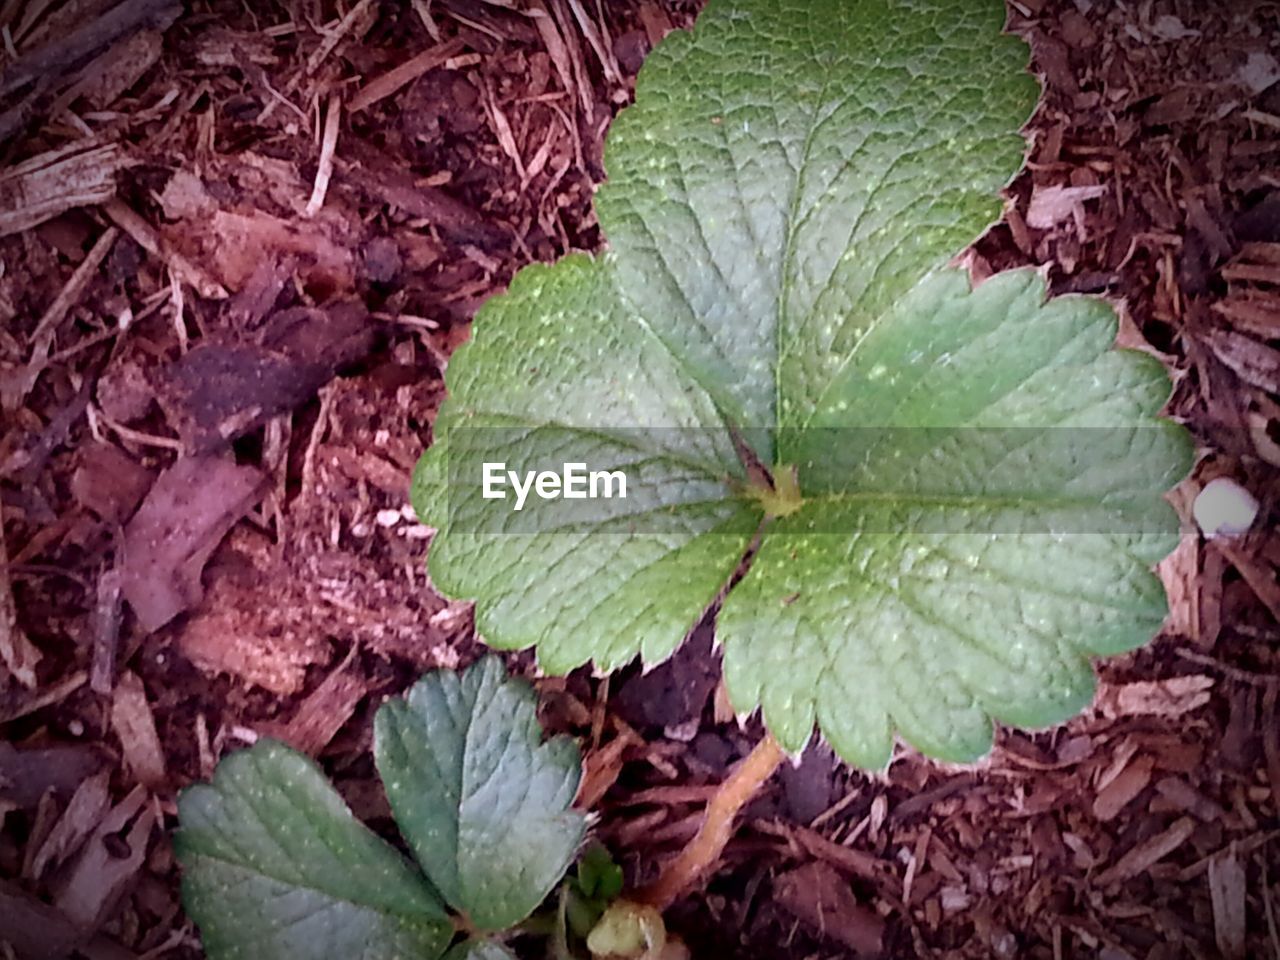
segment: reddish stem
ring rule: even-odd
[[[716,865],[732,834],[736,816],[782,763],[786,755],[772,736],[767,733],[749,755],[721,785],[708,804],[705,819],[694,840],[673,860],[667,864],[653,884],[639,893],[638,900],[662,910],[691,888]]]

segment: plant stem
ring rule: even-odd
[[[717,863],[732,834],[735,817],[783,762],[785,753],[773,737],[767,733],[749,755],[722,784],[708,804],[705,819],[692,843],[683,850],[679,856],[665,866],[657,880],[639,894],[637,900],[663,910],[689,889]]]

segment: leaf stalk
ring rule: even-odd
[[[691,888],[717,864],[733,832],[734,822],[741,809],[749,802],[785,759],[786,753],[771,735],[766,734],[747,757],[720,786],[708,804],[705,818],[694,840],[673,860],[666,865],[657,880],[638,894],[637,900],[663,910]]]

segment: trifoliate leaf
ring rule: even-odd
[[[445,670],[429,674],[412,688],[405,699],[390,701],[378,710],[375,723],[375,759],[395,816],[421,867],[452,908],[465,915],[472,929],[499,932],[520,923],[540,904],[570,866],[585,829],[585,816],[570,809],[580,778],[581,762],[577,747],[565,736],[542,742],[533,690],[523,681],[507,679],[500,661],[490,656],[459,675]]]
[[[597,209],[610,252],[526,269],[477,315],[473,341],[453,358],[436,436],[415,477],[415,507],[439,531],[429,557],[434,584],[448,595],[477,598],[476,626],[488,642],[507,649],[535,646],[543,668],[561,672],[590,660],[607,671],[640,654],[647,663],[665,658],[732,579],[759,528],[762,542],[744,578],[729,590],[717,627],[730,697],[740,712],[762,706],[767,726],[790,751],[802,749],[816,723],[845,759],[871,767],[885,762],[895,732],[936,756],[970,760],[990,745],[992,717],[1034,727],[1065,719],[1091,696],[1090,655],[1128,650],[1148,640],[1164,616],[1163,593],[1149,568],[1172,544],[1177,522],[1160,497],[1190,466],[1185,433],[1157,419],[1169,382],[1154,360],[1114,349],[1115,315],[1100,301],[1072,297],[1048,303],[1040,276],[1019,270],[974,288],[945,263],[999,214],[998,190],[1017,170],[1025,147],[1018,131],[1037,101],[1023,43],[1001,33],[1005,10],[1001,0],[712,0],[692,32],[672,34],[651,56],[638,81],[636,103],[614,121]],[[627,478],[627,498],[563,498],[575,465]],[[534,490],[530,472],[563,475]]]
[[[183,905],[200,930],[205,951],[212,960],[325,960],[335,957],[371,960],[440,957],[453,935],[453,926],[432,890],[403,857],[361,825],[311,761],[283,745],[263,740],[253,747],[230,756],[219,764],[212,784],[191,787],[181,795],[175,848],[183,869]]]

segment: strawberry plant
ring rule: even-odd
[[[1040,272],[1015,269],[976,285],[948,262],[1000,213],[999,191],[1022,162],[1021,126],[1038,101],[1023,43],[1003,34],[999,0],[712,0],[693,30],[665,39],[640,72],[635,103],[613,123],[597,209],[609,250],[526,268],[477,314],[473,340],[452,358],[434,442],[415,471],[413,501],[421,519],[437,528],[428,563],[438,590],[476,600],[477,632],[499,649],[535,648],[541,668],[559,674],[591,661],[599,671],[667,658],[708,609],[714,609],[728,695],[741,715],[760,710],[769,733],[712,798],[702,832],[652,887],[603,909],[619,886],[587,871],[566,887],[552,954],[567,956],[567,917],[596,954],[657,957],[667,946],[659,910],[715,861],[738,809],[787,753],[798,754],[817,730],[847,762],[883,768],[898,737],[936,758],[969,762],[990,749],[994,720],[1035,728],[1064,721],[1092,698],[1092,658],[1137,648],[1159,628],[1167,604],[1151,567],[1176,543],[1177,521],[1161,495],[1188,471],[1192,449],[1184,430],[1158,417],[1170,384],[1154,358],[1115,348],[1116,314],[1103,300],[1074,296],[1048,300]],[[505,957],[503,934],[526,920],[561,879],[583,836],[583,817],[570,811],[579,758],[563,739],[540,744],[531,695],[490,659],[460,678],[435,673],[378,715],[375,755],[394,813],[422,873],[357,822],[307,759],[267,743],[225,760],[211,785],[191,789],[180,802],[186,902],[213,957]]]
[[[1089,704],[1096,683],[1091,660],[1145,644],[1163,621],[1167,602],[1152,567],[1176,544],[1178,521],[1162,495],[1188,472],[1193,451],[1186,431],[1160,417],[1170,380],[1155,358],[1115,348],[1117,317],[1102,299],[1074,296],[1049,300],[1042,274],[1022,268],[974,284],[949,261],[1000,214],[998,192],[1022,163],[1021,128],[1039,99],[1023,42],[1005,34],[1000,0],[712,0],[691,32],[672,35],[650,56],[637,82],[636,101],[612,125],[596,207],[608,250],[526,268],[476,315],[472,340],[452,358],[434,440],[414,472],[414,508],[437,531],[428,560],[434,586],[449,596],[475,598],[477,632],[495,648],[535,648],[540,667],[557,674],[591,661],[599,672],[666,659],[707,610],[715,610],[727,695],[740,716],[759,711],[769,733],[712,799],[699,835],[638,898],[650,908],[666,906],[717,861],[736,813],[787,754],[799,754],[817,730],[846,762],[884,768],[898,738],[939,759],[971,762],[991,749],[995,721],[1026,727],[1056,725]],[[612,943],[648,944],[655,919],[621,904],[602,923]],[[591,483],[608,478],[621,496],[597,497]]]
[[[533,691],[524,682],[507,679],[500,663],[491,656],[460,675],[445,671],[426,675],[403,699],[386,702],[376,715],[374,755],[393,813],[417,867],[359,822],[312,761],[281,744],[265,740],[222,761],[211,784],[191,787],[179,799],[180,829],[174,843],[184,870],[183,905],[199,928],[207,954],[213,959],[328,960],[334,957],[433,960],[448,953],[450,960],[511,960],[505,940],[521,930],[573,863],[584,835],[585,815],[570,809],[581,771],[579,751],[566,737],[543,741]],[[563,911],[582,938],[621,885],[614,866],[591,849],[562,891]],[[553,916],[539,925],[567,944],[566,922]]]

